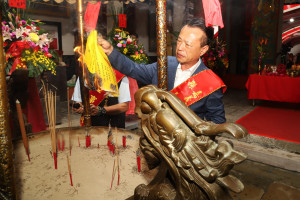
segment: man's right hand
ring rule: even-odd
[[[107,56],[109,56],[113,50],[113,46],[106,40],[104,39],[100,36],[101,37],[98,37],[97,43],[102,47],[105,54],[107,54]]]
[[[73,107],[72,110],[77,113],[80,114],[82,114],[84,111],[83,106],[81,102],[76,102],[80,104],[80,107],[77,109]]]

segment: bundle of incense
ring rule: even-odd
[[[67,157],[67,161],[69,174],[70,178],[71,186],[73,186],[72,177],[70,164],[68,155]]]
[[[23,117],[21,106],[19,101],[17,99],[16,101],[16,105],[18,117],[20,128],[22,136],[22,138],[24,146],[25,149],[28,157],[29,162],[30,162],[29,149],[29,147],[26,133]]]
[[[57,169],[57,159],[56,142],[56,132],[55,128],[56,122],[56,93],[55,91],[54,95],[52,91],[47,91],[47,90],[43,82],[42,82],[43,84],[45,100],[46,110],[48,121],[50,135],[51,139],[52,149],[54,159],[55,169]]]

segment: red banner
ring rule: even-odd
[[[127,21],[126,14],[119,14],[119,27],[121,27],[126,28],[127,26]]]
[[[24,9],[26,9],[26,0],[9,0],[9,6],[12,7]]]
[[[101,6],[101,1],[100,1],[95,4],[88,2],[84,18],[85,26],[85,31],[88,32],[89,32],[96,29],[97,22],[100,8]]]

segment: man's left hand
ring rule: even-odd
[[[98,107],[92,104],[90,104],[90,111],[92,116],[97,116],[99,114],[99,110]]]

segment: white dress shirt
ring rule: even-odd
[[[118,102],[120,103],[129,102],[131,101],[129,85],[129,81],[127,77],[125,76],[121,81],[120,85],[119,90]],[[74,101],[78,102],[82,102],[80,88],[79,77],[76,82],[76,83],[73,94],[72,99]]]
[[[195,65],[188,69],[184,70],[181,69],[181,65],[180,62],[177,68],[174,84],[174,88],[176,87],[185,81],[189,78],[190,78],[197,68],[201,63],[201,59],[199,59],[197,63]]]

